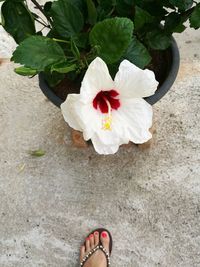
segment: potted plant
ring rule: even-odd
[[[147,142],[151,137],[149,130],[152,125],[152,109],[149,104],[153,105],[170,89],[177,75],[179,64],[179,52],[175,41],[171,35],[175,32],[181,33],[186,29],[185,23],[188,19],[191,27],[195,29],[200,28],[200,4],[195,1],[189,0],[176,1],[172,0],[67,0],[48,1],[43,6],[36,0],[25,1],[21,0],[4,0],[1,9],[3,27],[15,40],[19,45],[13,54],[11,60],[22,65],[14,70],[17,74],[28,76],[39,74],[39,80],[40,86],[45,95],[57,106],[61,106],[64,117],[71,127],[83,133],[84,140],[91,139],[97,152],[101,154],[108,154],[115,153],[120,145],[131,141],[138,144]],[[30,9],[30,1],[37,10],[37,14]],[[36,22],[40,24],[42,28],[37,31],[35,26]]]

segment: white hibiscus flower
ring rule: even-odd
[[[110,75],[106,64],[101,58],[97,57],[89,66],[81,85],[80,94],[69,94],[65,102],[60,106],[65,120],[70,126],[76,130],[83,132],[83,136],[86,141],[91,140],[96,151],[100,154],[112,154],[116,153],[120,145],[129,143],[130,141],[136,144],[140,144],[148,141],[152,136],[149,130],[152,124],[153,111],[151,105],[146,102],[143,98],[153,95],[157,89],[158,83],[153,72],[149,70],[142,70],[127,60],[122,61],[119,67],[119,70],[113,81]]]

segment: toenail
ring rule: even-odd
[[[87,236],[86,240],[90,240],[89,236],[88,238]]]
[[[96,232],[93,233],[96,235],[98,235],[100,233],[96,231]]]
[[[92,234],[88,237],[93,238],[93,234]]]
[[[106,232],[102,232],[101,236],[104,238],[106,238],[107,237],[107,233]]]

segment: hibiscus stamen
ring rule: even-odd
[[[111,123],[112,125],[112,112],[111,114],[112,108],[110,103],[106,98],[105,96],[104,99],[106,103],[108,108],[108,112],[105,118],[103,118],[102,123],[102,129],[105,130],[112,130]]]
[[[112,130],[112,111],[114,110],[118,110],[121,105],[120,102],[119,97],[119,93],[114,89],[110,89],[112,90],[102,90],[98,92],[98,93],[93,100],[93,106],[95,109],[100,111],[103,115],[104,116],[102,120],[102,129],[105,130]]]

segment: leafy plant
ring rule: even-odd
[[[152,60],[151,55],[153,50],[165,50],[170,46],[173,32],[182,33],[186,28],[185,23],[188,19],[191,27],[197,30],[200,26],[200,4],[195,1],[189,0],[67,0],[47,1],[45,5],[41,5],[35,0],[30,0],[41,15],[35,14],[28,4],[26,0],[0,0],[3,3],[1,9],[2,21],[2,25],[7,32],[12,36],[19,45],[13,54],[12,60],[23,65],[15,70],[18,74],[28,76],[43,72],[50,85],[55,86],[65,75],[69,75],[70,79],[77,79],[77,77],[83,76],[89,63],[98,55],[108,64],[110,71],[114,73],[122,59],[127,59],[136,65],[141,68],[145,68]],[[42,27],[38,32],[36,29],[36,23],[39,23]],[[48,29],[48,34],[44,35],[44,28]]]

